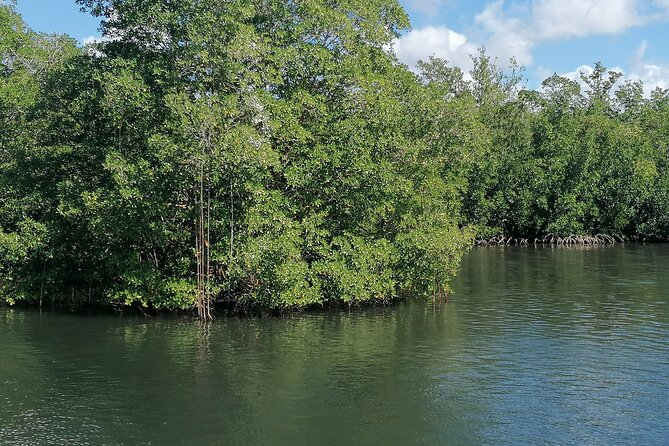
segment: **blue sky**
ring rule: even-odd
[[[628,78],[641,79],[649,90],[657,86],[669,89],[669,51],[666,46],[669,41],[669,0],[400,0],[410,16],[413,28],[394,44],[399,59],[412,67],[418,59],[425,59],[431,55],[442,57],[467,70],[470,62],[469,55],[482,45],[486,46],[489,54],[497,57],[501,66],[513,55],[527,70],[531,87],[537,87],[540,80],[555,72],[576,79],[579,71],[588,71],[595,61],[601,61],[608,67],[623,71]],[[30,27],[38,31],[64,33],[68,34],[81,42],[99,35],[97,19],[80,12],[73,0],[17,0],[17,7]]]

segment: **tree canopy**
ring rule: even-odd
[[[438,295],[447,292],[461,256],[475,236],[540,237],[550,234],[614,234],[623,237],[666,239],[669,226],[669,183],[667,169],[669,94],[659,89],[647,98],[639,82],[620,83],[620,75],[598,64],[580,83],[555,75],[545,80],[540,90],[528,90],[516,62],[502,70],[483,50],[472,56],[473,70],[466,74],[437,57],[418,63],[419,75],[397,61],[389,47],[410,24],[397,0],[298,1],[252,0],[77,0],[82,9],[101,18],[103,41],[81,48],[69,37],[35,33],[27,28],[11,4],[0,5],[0,261],[0,297],[9,302],[100,303],[168,309],[198,309],[201,318],[210,318],[214,304],[282,310],[338,303],[386,302],[405,295]]]

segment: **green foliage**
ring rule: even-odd
[[[35,285],[41,278],[25,275],[24,264],[37,262],[41,258],[45,262],[45,251],[48,240],[47,227],[30,219],[19,222],[15,230],[11,232],[5,232],[0,227],[0,294],[8,303],[12,304],[19,300],[35,300],[38,296],[30,295],[30,285]]]
[[[47,241],[21,254],[27,261],[17,266],[28,278],[45,276],[38,291],[49,299],[87,300],[170,309],[192,309],[203,291],[216,302],[281,310],[319,304],[385,302],[405,292],[427,294],[445,291],[471,235],[459,227],[460,197],[478,139],[467,131],[476,124],[471,118],[460,124],[456,107],[424,126],[413,111],[417,106],[429,117],[448,102],[439,93],[426,90],[416,77],[400,65],[384,48],[408,25],[406,14],[394,0],[330,2],[231,1],[79,0],[83,8],[102,18],[102,30],[108,40],[68,56],[39,80],[34,100],[26,107],[34,133],[23,147],[11,149],[17,166],[2,177],[11,183],[21,167],[27,182],[17,189],[15,204],[46,228]],[[29,144],[33,162],[27,167],[20,154]],[[460,108],[473,116],[473,103],[465,101]],[[24,26],[20,34],[29,41],[34,37]],[[25,288],[34,295],[38,292],[32,281]]]
[[[643,96],[643,85],[639,82],[628,82],[616,87],[621,74],[608,71],[598,62],[590,75],[580,75],[587,89],[583,94],[578,83],[556,75],[546,78],[539,92],[522,90],[515,95],[505,95],[504,75],[483,55],[479,55],[472,75],[482,79],[472,93],[476,97],[486,91],[499,92],[486,95],[495,102],[478,100],[480,105],[479,118],[491,140],[481,164],[471,172],[464,197],[464,222],[475,226],[478,236],[483,238],[501,235],[522,238],[545,237],[548,233],[561,236],[606,233],[630,238],[666,240],[669,234],[665,222],[667,132],[662,113],[666,112],[666,94],[659,90],[649,100]]]
[[[581,77],[587,88],[554,74],[536,92],[523,88],[522,69],[513,61],[504,71],[481,49],[468,76],[437,57],[419,63],[420,76],[409,72],[386,49],[409,23],[396,0],[303,1],[253,0],[225,1],[77,0],[83,8],[100,17],[106,41],[81,49],[68,37],[37,34],[26,27],[11,5],[0,5],[0,294],[6,301],[95,302],[175,310],[202,307],[209,301],[245,308],[256,306],[279,311],[316,305],[386,302],[406,294],[429,296],[445,292],[474,236],[540,237],[550,233],[561,235],[607,233],[632,237],[666,238],[669,230],[668,140],[669,96],[662,89],[645,98],[641,83],[616,84],[620,76],[598,64],[591,75]]]

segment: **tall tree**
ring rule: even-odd
[[[46,153],[36,144],[37,135],[41,129],[36,110],[40,90],[50,75],[78,52],[73,40],[65,36],[41,34],[33,32],[26,26],[17,12],[13,2],[0,4],[0,294],[10,301],[22,299],[41,299],[44,286],[46,265],[51,255],[48,247],[49,229],[42,219],[48,207],[45,191],[50,180],[38,159],[44,156],[48,158],[54,154]]]
[[[48,295],[168,308],[197,307],[201,317],[210,319],[212,301],[283,309],[319,303],[389,300],[403,291],[431,294],[444,292],[466,244],[467,233],[459,229],[457,196],[439,175],[455,167],[458,157],[434,144],[429,131],[416,133],[409,104],[421,106],[411,99],[423,96],[421,84],[386,51],[387,46],[409,23],[401,7],[393,0],[330,2],[231,1],[80,0],[81,7],[101,17],[105,40],[72,60],[47,79],[36,106],[40,116],[37,144],[60,158],[56,168],[43,153],[38,162],[47,169],[51,183],[44,223],[53,234],[48,244],[57,257],[51,264]]]

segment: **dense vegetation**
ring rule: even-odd
[[[7,301],[100,302],[170,309],[198,308],[201,317],[210,317],[212,303],[283,309],[340,302],[386,301],[403,294],[430,295],[444,293],[472,237],[613,234],[628,237],[666,238],[669,227],[669,178],[667,171],[669,132],[669,94],[659,89],[646,99],[641,83],[615,84],[619,76],[598,65],[593,75],[583,77],[589,89],[557,75],[546,80],[539,91],[525,90],[518,66],[503,73],[483,51],[473,57],[474,69],[466,75],[439,59],[420,62],[421,75],[413,74],[387,51],[392,40],[408,27],[407,17],[395,0],[340,1],[221,0],[77,0],[83,9],[102,18],[104,42],[81,48],[70,38],[29,31],[11,5],[0,5],[0,297]]]

